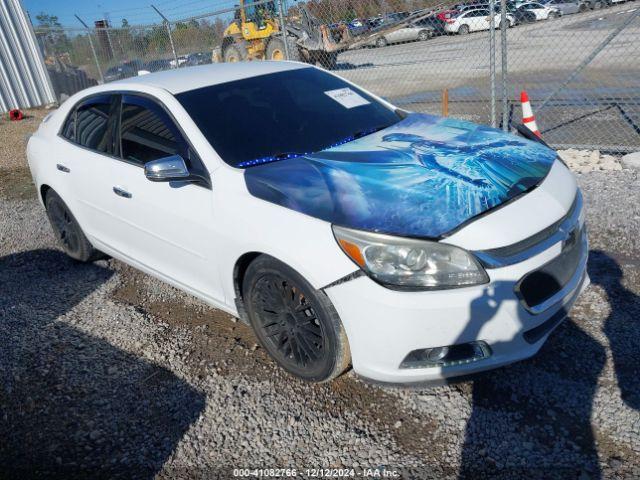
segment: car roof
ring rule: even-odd
[[[205,87],[256,76],[311,67],[309,65],[298,62],[280,61],[259,61],[254,62],[218,63],[163,71],[116,81],[108,83],[109,89],[117,90],[120,84],[140,84],[165,89],[171,93],[176,94]]]

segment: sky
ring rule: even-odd
[[[161,20],[157,13],[149,5],[153,3],[169,20],[176,20],[231,7],[238,2],[234,0],[22,0],[24,8],[28,11],[35,26],[36,22],[36,16],[42,12],[59,17],[59,21],[65,26],[82,27],[73,14],[78,14],[87,24],[92,25],[95,20],[104,18],[106,14],[113,26],[120,26],[123,18],[127,19],[131,25],[140,24],[156,23]]]

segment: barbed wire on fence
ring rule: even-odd
[[[519,91],[527,90],[534,106],[545,107],[538,112],[538,123],[547,141],[557,147],[596,148],[617,153],[640,149],[640,10],[634,3],[611,0],[510,0],[504,3],[505,13],[500,12],[501,1],[496,0],[492,15],[490,0],[468,0],[450,4],[435,0],[313,0],[292,3],[279,0],[260,0],[214,11],[198,12],[197,3],[176,5],[158,2],[157,22],[134,25],[125,20],[116,28],[101,18],[86,26],[64,27],[40,15],[34,29],[58,94],[64,96],[91,85],[162,70],[229,60],[290,59],[319,64],[409,110],[442,114],[445,91],[448,115],[488,124],[506,118],[515,121],[520,119]],[[491,23],[500,31],[491,42]],[[172,20],[173,13],[196,13]]]

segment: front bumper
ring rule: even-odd
[[[354,371],[359,375],[379,382],[406,383],[435,381],[494,368],[530,357],[539,350],[553,329],[565,318],[577,297],[590,284],[586,269],[588,253],[587,233],[583,231],[579,242],[580,257],[573,275],[543,311],[533,312],[523,302],[516,292],[518,284],[525,275],[547,264],[562,253],[562,242],[558,242],[545,250],[517,264],[489,270],[490,284],[451,290],[416,292],[395,291],[381,286],[365,276],[327,288],[326,292],[340,315],[349,339]],[[480,340],[488,344],[492,353],[489,357],[472,363],[447,367],[415,368],[399,368],[403,360],[412,350],[454,345]]]

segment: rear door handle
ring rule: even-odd
[[[113,189],[113,191],[115,194],[124,198],[132,198],[132,194],[128,192],[120,187],[116,186],[114,186]]]
[[[70,171],[71,170],[67,167],[61,164],[57,164],[56,166],[57,170],[58,170],[65,173],[69,173]]]

